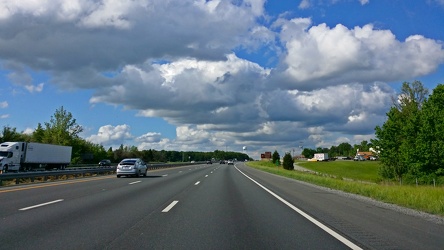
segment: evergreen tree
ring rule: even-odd
[[[38,125],[37,127],[34,131],[32,135],[32,138],[33,142],[39,142],[39,143],[43,142],[43,140],[45,132],[41,124],[42,123],[38,123]]]
[[[290,153],[286,153],[284,156],[283,161],[283,168],[289,170],[294,170],[294,161]]]
[[[272,162],[276,164],[276,163],[280,164],[280,156],[278,152],[277,151],[276,149],[272,155]]]
[[[111,160],[111,162],[116,162],[116,160],[114,158],[114,154],[111,146],[108,150],[106,155],[108,155],[105,157]]]

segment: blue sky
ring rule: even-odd
[[[209,151],[220,150],[241,151],[245,145],[249,155],[257,160],[262,152],[278,150],[281,154],[304,147],[328,147],[345,142],[353,144],[373,138],[375,126],[381,125],[402,82],[419,80],[431,90],[444,80],[444,0],[395,0],[387,1],[365,0],[243,0],[175,0],[171,1],[125,0],[19,1],[7,0],[0,3],[0,125],[13,127],[28,134],[40,123],[48,122],[56,110],[62,106],[84,127],[83,138],[110,148],[122,145],[136,146],[140,149]]]

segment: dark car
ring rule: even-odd
[[[99,166],[102,167],[110,167],[111,165],[111,161],[109,160],[102,160],[99,162]]]
[[[105,160],[102,160],[97,164],[101,167],[107,167],[111,166],[111,161],[107,159],[103,159]]]
[[[206,164],[212,164],[212,161],[207,161]]]

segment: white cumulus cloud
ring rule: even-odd
[[[130,126],[126,124],[122,124],[124,125],[111,126],[113,125],[106,125],[99,128],[98,133],[87,138],[88,141],[99,144],[104,144],[111,145],[120,144],[120,142],[134,138],[132,137],[130,130]]]
[[[287,53],[282,62],[283,76],[278,76],[278,79],[289,79],[284,81],[286,88],[294,88],[313,89],[327,86],[358,82],[369,83],[376,81],[384,81],[388,82],[425,75],[434,71],[438,66],[444,62],[444,51],[441,42],[418,35],[410,36],[404,41],[396,40],[395,36],[389,30],[376,30],[371,24],[360,27],[355,27],[351,29],[339,24],[332,28],[323,23],[312,27],[310,19],[294,19],[287,21],[280,21],[282,25],[281,39],[285,44]]]

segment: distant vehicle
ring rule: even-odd
[[[232,160],[228,160],[227,163],[229,165],[234,165],[234,161]]]
[[[328,158],[328,153],[316,153],[315,155],[314,153],[314,158],[318,161],[328,161],[329,157]]]
[[[64,169],[71,161],[72,146],[66,146],[28,142],[4,142],[0,144],[0,172],[31,170],[40,169],[44,169],[48,170],[56,168],[57,169]]]
[[[378,158],[374,156],[370,156],[369,159],[371,161],[376,161]]]
[[[122,160],[117,166],[116,175],[117,173],[117,178],[120,178],[122,176],[134,176],[139,177],[140,175],[145,176],[147,175],[147,167],[145,162],[139,158],[129,158]]]
[[[111,166],[111,161],[107,159],[103,159],[105,160],[102,160],[97,164],[102,167]]]
[[[206,164],[212,164],[212,161],[207,161]]]
[[[218,163],[221,164],[225,164],[225,162],[226,161],[222,160]]]
[[[356,156],[355,156],[353,160],[356,161],[365,161],[366,160],[362,155],[358,155]]]

